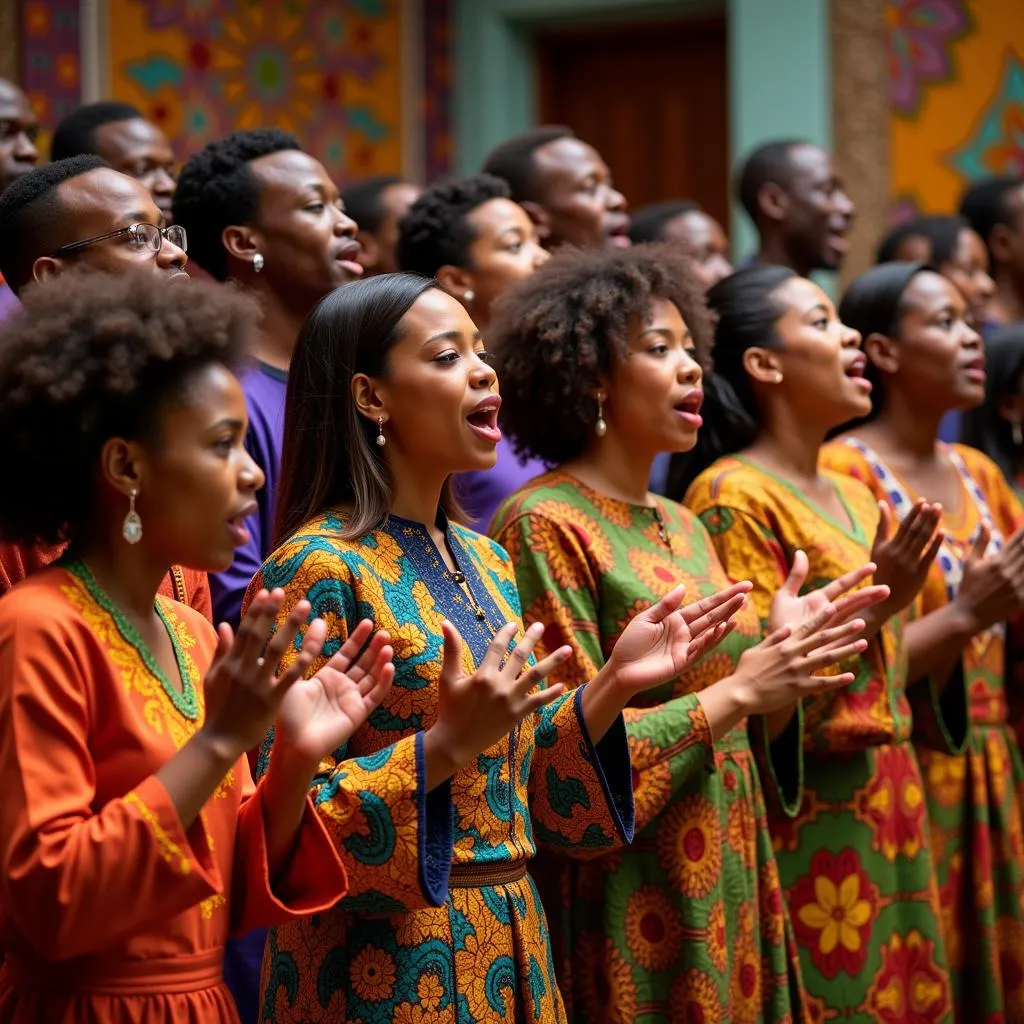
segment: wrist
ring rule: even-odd
[[[735,673],[699,691],[696,695],[703,709],[713,740],[716,740],[727,733],[744,719],[761,711],[756,696],[756,685],[742,673]]]
[[[423,732],[423,755],[426,762],[428,776],[438,779],[450,778],[468,762],[471,756],[465,752],[447,735],[446,731],[438,722]]]
[[[208,759],[212,765],[223,765],[225,773],[245,752],[244,748],[237,739],[215,731],[205,725],[196,732],[191,741],[199,749],[203,751],[204,757]]]
[[[319,768],[320,762],[295,749],[285,741],[276,736],[271,749],[267,774],[268,778],[272,777],[276,780],[291,782],[302,779],[304,787],[308,785]]]
[[[945,609],[947,621],[947,625],[950,635],[964,642],[985,628],[987,624],[982,622],[975,609],[957,594]]]

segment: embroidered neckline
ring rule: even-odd
[[[72,559],[63,563],[63,567],[79,579],[99,606],[110,615],[125,641],[134,648],[148,670],[157,680],[174,707],[181,715],[191,721],[198,719],[198,704],[189,666],[175,630],[166,615],[159,601],[154,601],[154,608],[168,634],[175,656],[182,684],[182,691],[174,687],[155,659],[139,632],[114,604],[100,586],[86,565],[78,559]]]

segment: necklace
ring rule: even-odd
[[[122,636],[136,651],[148,670],[157,680],[177,711],[191,722],[198,718],[198,705],[188,663],[172,627],[158,601],[154,601],[154,608],[168,634],[174,652],[182,683],[181,692],[173,686],[155,659],[136,628],[114,604],[100,586],[86,565],[81,560],[73,559],[63,564],[66,569],[79,578],[95,601],[110,615]]]

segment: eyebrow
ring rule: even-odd
[[[137,223],[151,223],[148,218],[148,214],[144,211],[137,210],[124,215],[120,221],[127,226]]]
[[[424,341],[423,345],[425,346],[433,342],[442,341],[461,341],[465,335],[460,331],[452,330],[450,331],[440,332],[429,337]],[[476,331],[472,336],[472,341],[482,340],[483,335],[480,331]]]
[[[668,340],[672,340],[673,333],[671,329],[661,327],[652,326],[643,328],[643,335],[656,334]],[[682,342],[692,340],[692,332],[687,328],[682,335]]]
[[[815,312],[815,311],[819,311],[823,313],[827,316],[831,316],[827,307],[821,303],[817,303],[805,311],[805,316]]]
[[[240,430],[245,426],[242,420],[235,418],[227,418],[227,417],[218,421],[209,428],[211,432],[226,427],[230,427],[237,430]]]

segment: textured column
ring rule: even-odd
[[[0,0],[0,76],[16,82],[20,81],[20,16],[18,0]]]

